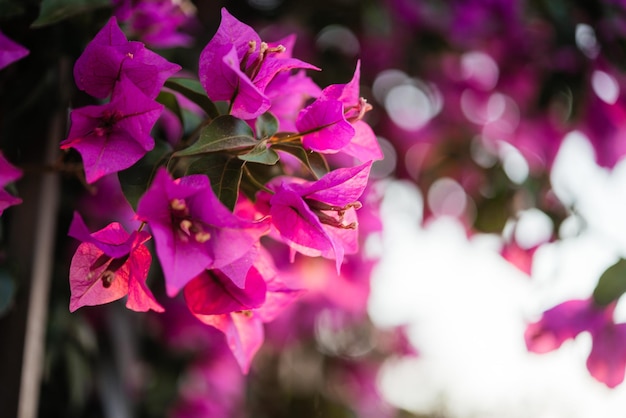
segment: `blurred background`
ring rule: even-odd
[[[626,408],[623,385],[611,389],[589,375],[585,363],[593,342],[585,332],[549,354],[528,353],[523,333],[547,309],[567,300],[590,298],[606,270],[626,255],[626,137],[626,2],[619,0],[578,1],[572,0],[347,0],[303,2],[292,0],[142,0],[127,2],[104,0],[0,0],[0,31],[30,50],[29,56],[0,71],[0,149],[25,175],[13,186],[25,203],[7,210],[2,216],[0,268],[0,408],[15,417],[19,402],[31,401],[32,416],[51,417],[505,417],[618,417]],[[66,136],[68,109],[88,104],[90,98],[76,89],[72,75],[73,63],[97,31],[126,4],[135,12],[122,25],[130,39],[138,40],[191,73],[196,72],[199,53],[219,26],[221,6],[259,32],[263,40],[274,41],[292,33],[298,35],[293,55],[323,69],[308,75],[320,86],[349,82],[360,59],[362,94],[374,108],[365,119],[374,130],[386,158],[375,163],[360,220],[365,234],[361,254],[340,277],[323,261],[303,258],[281,267],[285,275],[296,275],[306,281],[309,292],[266,328],[266,341],[247,376],[242,375],[220,333],[197,322],[176,299],[165,303],[162,280],[156,276],[150,283],[167,314],[140,314],[126,310],[121,302],[69,312],[68,266],[77,243],[66,235],[74,208],[78,208],[96,223],[125,218],[129,209],[118,189],[104,180],[89,190],[73,175],[71,167],[55,167],[59,142]],[[30,332],[44,336],[34,371],[25,366]],[[619,284],[610,296],[616,302],[615,323],[626,321]],[[626,359],[626,344],[613,346],[617,357]],[[23,383],[29,373],[35,376],[29,387]],[[51,277],[39,280],[43,269]]]

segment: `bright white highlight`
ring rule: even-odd
[[[587,222],[573,216],[562,227],[566,240],[542,245],[535,254],[532,279],[526,276],[504,260],[482,239],[468,239],[465,228],[451,217],[441,217],[422,225],[423,198],[409,182],[393,182],[387,189],[382,211],[385,228],[382,239],[383,256],[373,278],[370,312],[375,323],[384,326],[408,324],[409,336],[420,352],[419,358],[388,362],[381,377],[382,392],[393,403],[416,413],[431,414],[439,412],[449,418],[492,417],[523,418],[621,418],[626,410],[626,383],[611,391],[590,376],[584,365],[592,343],[586,333],[566,343],[557,351],[542,355],[528,354],[522,336],[527,322],[536,319],[542,311],[568,299],[588,297],[605,269],[626,253],[626,162],[617,165],[612,172],[599,168],[594,162],[590,146],[582,135],[574,133],[567,137],[552,170],[552,183],[559,198],[574,206]],[[551,228],[549,219],[536,209],[521,212],[518,228],[534,230],[519,233],[516,238],[526,247],[544,239]],[[616,312],[616,320],[626,320],[626,301],[621,299]]]
[[[620,90],[617,80],[612,76],[603,71],[595,70],[592,75],[592,86],[595,93],[605,102],[609,104],[614,104],[619,96]]]
[[[463,54],[461,58],[461,67],[462,77],[466,80],[471,80],[477,83],[480,88],[486,91],[492,89],[496,86],[499,76],[499,70],[495,61],[488,54],[478,51],[474,51]]]

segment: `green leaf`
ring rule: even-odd
[[[244,162],[238,159],[234,156],[220,153],[207,154],[199,158],[189,166],[186,174],[204,174],[209,177],[213,191],[222,203],[232,211],[234,208],[238,197],[241,181]]]
[[[199,139],[189,147],[175,153],[173,156],[178,157],[193,156],[221,151],[226,151],[239,150],[247,148],[252,148],[258,144],[258,140],[254,139],[252,130],[246,122],[242,120],[229,115],[224,115],[215,119],[208,125],[202,129]]]
[[[0,0],[0,19],[7,19],[18,16],[24,13],[25,11],[23,0]]]
[[[245,154],[238,155],[238,158],[244,161],[252,162],[267,165],[273,165],[277,163],[280,158],[277,152],[272,149],[267,147],[266,141],[262,141],[249,152]]]
[[[174,94],[166,91],[161,91],[156,99],[157,102],[163,105],[174,113],[179,119],[182,123],[183,119],[182,112],[177,99]]]
[[[198,80],[186,78],[170,78],[165,82],[165,86],[181,94],[202,108],[210,118],[216,118],[220,115],[214,102],[209,99],[204,89]]]
[[[42,0],[39,15],[37,19],[32,23],[31,27],[36,28],[56,23],[79,14],[89,12],[95,9],[111,6],[111,0]]]
[[[319,153],[312,151],[308,151],[303,148],[301,144],[296,144],[281,143],[272,145],[272,148],[286,152],[294,156],[299,159],[310,172],[314,175],[316,179],[319,179],[329,172],[331,172],[325,158]]]
[[[274,135],[278,130],[278,122],[275,116],[271,112],[266,112],[258,117],[255,122],[255,129],[257,134],[257,138],[262,139],[267,139]]]
[[[155,140],[155,147],[136,163],[128,169],[119,172],[118,175],[123,193],[135,211],[139,199],[145,192],[151,183],[152,179],[157,167],[165,161],[167,156],[171,151],[171,147],[167,142],[160,140]]]
[[[620,259],[619,261],[607,269],[601,276],[593,293],[593,297],[596,303],[602,306],[605,306],[618,299],[622,294],[626,292],[626,259]]]
[[[0,318],[12,307],[16,289],[14,279],[4,270],[0,270]]]

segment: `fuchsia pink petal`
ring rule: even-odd
[[[296,68],[317,69],[313,66],[296,59],[290,58],[289,54],[273,50],[264,50],[261,54],[261,49],[269,46],[263,43],[257,33],[249,26],[235,19],[226,9],[222,8],[221,15],[222,19],[219,27],[215,35],[202,51],[199,62],[199,78],[209,97],[214,101],[221,100],[231,101],[231,115],[245,119],[253,119],[269,109],[270,101],[264,91],[277,74]]]
[[[299,194],[315,200],[337,206],[345,206],[357,201],[363,193],[367,185],[372,162],[368,162],[361,165],[353,167],[336,169],[330,172],[317,181],[313,182],[298,184],[292,184],[291,188]]]
[[[277,119],[279,123],[279,129],[284,132],[293,132],[297,131],[295,123],[300,109],[304,106],[306,100],[317,97],[321,94],[321,90],[304,71],[299,71],[292,75],[286,72],[279,73],[269,84],[264,92],[271,101],[271,112]]]
[[[0,70],[6,67],[14,62],[19,60],[23,58],[29,54],[29,50],[17,43],[13,41],[7,37],[0,31]]]
[[[158,303],[145,283],[151,262],[151,257],[150,253],[143,243],[151,237],[145,232],[128,234],[119,223],[112,223],[106,227],[85,237],[87,241],[80,244],[72,259],[70,270],[70,288],[71,292],[70,307],[71,312],[83,306],[90,306],[102,304],[114,301],[128,295],[126,306],[130,309],[137,311],[147,311],[151,309],[160,313],[164,310]],[[84,236],[84,224],[79,215],[75,214],[70,231],[75,235]],[[127,252],[121,254],[119,249],[125,247],[129,248]],[[113,248],[113,254],[107,253],[108,248]]]
[[[114,258],[118,258],[130,253],[135,240],[123,229],[117,226],[109,228],[106,232],[100,231],[91,234],[79,213],[75,210],[68,234],[68,235],[82,242],[90,243],[94,245],[100,250],[107,255]]]
[[[245,281],[245,288],[239,288],[226,276],[218,270],[206,270],[189,282],[184,289],[185,299],[189,308],[194,314],[209,315],[217,315],[240,311],[250,310],[261,306],[265,300],[266,284],[262,277],[255,269],[251,269]]]
[[[384,156],[381,149],[375,134],[370,126],[365,121],[358,121],[353,124],[353,128],[355,129],[355,134],[351,141],[347,145],[343,147],[341,151],[356,158],[362,162],[382,160]]]
[[[352,80],[346,84],[337,84],[326,87],[313,103],[299,112],[295,124],[298,131],[303,135],[302,142],[305,148],[323,153],[335,153],[341,151],[353,156],[363,162],[382,159],[383,155],[375,135],[371,128],[361,120],[370,107],[359,95],[360,62],[358,62]]]
[[[247,311],[221,315],[196,315],[196,317],[206,324],[215,327],[224,333],[226,337],[228,345],[244,374],[248,373],[252,359],[263,343],[264,335],[264,331],[262,323],[253,313]]]
[[[301,111],[296,122],[296,128],[301,133],[305,133],[303,137],[302,142],[305,148],[320,152],[336,152],[340,150],[348,144],[354,136],[356,132],[352,125],[345,119],[344,112],[344,107],[342,103],[336,100],[330,100],[322,101],[318,99],[312,104]]]
[[[586,365],[591,375],[597,380],[607,385],[608,387],[613,388],[623,382],[625,374],[626,364],[626,324],[617,324],[609,323],[600,329],[592,333],[593,343]]]
[[[593,302],[588,299],[582,300],[570,300],[560,304],[544,312],[540,320],[528,325],[524,335],[527,347],[531,351],[537,353],[545,353],[556,349],[562,345],[566,340],[574,338],[583,331],[590,331],[599,330],[607,322],[607,316],[613,312],[611,311],[607,313],[604,309],[594,306]]]
[[[107,174],[117,172],[130,167],[154,147],[154,139],[149,135],[152,128],[161,113],[163,106],[144,95],[134,84],[124,77],[117,83],[110,103],[98,106],[87,106],[73,110],[71,114],[72,125],[67,139],[61,143],[61,149],[74,148],[82,155],[87,183],[92,183]]]
[[[259,205],[268,204],[273,226],[278,230],[281,239],[287,243],[292,249],[308,256],[322,256],[335,259],[338,273],[345,253],[349,254],[358,250],[358,235],[355,208],[361,207],[358,201],[366,186],[371,165],[369,162],[357,167],[336,169],[314,182],[298,182],[290,178],[277,179],[274,184],[267,185],[275,191],[271,198],[260,192],[258,201]]]
[[[230,212],[217,198],[212,191],[208,177],[201,175],[193,175],[173,180],[164,168],[159,168],[153,183],[138,203],[137,216],[149,224],[155,238],[157,254],[163,268],[168,296],[173,296],[193,278],[206,269],[218,269],[236,261],[245,255],[269,229],[269,221],[255,222],[239,218]]]
[[[122,76],[126,76],[133,83],[147,96],[155,99],[165,81],[172,75],[180,70],[181,66],[169,62],[157,54],[149,50],[140,42],[129,42],[113,16],[107,23],[87,46],[82,54],[77,60],[74,67],[74,77],[78,88],[95,97],[102,98],[109,96]]]

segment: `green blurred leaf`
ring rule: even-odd
[[[238,155],[238,158],[245,161],[257,163],[267,165],[273,165],[277,163],[280,158],[276,151],[272,149],[267,147],[266,141],[262,141],[249,152],[245,154]]]
[[[22,0],[18,1],[19,0],[0,0],[0,19],[4,20],[10,18],[24,14],[25,10]]]
[[[218,153],[204,155],[189,165],[186,174],[204,174],[209,177],[213,191],[222,203],[232,211],[237,200],[242,176],[242,171],[244,162],[230,155]]]
[[[330,171],[327,161],[321,154],[313,151],[308,151],[303,148],[301,144],[280,143],[272,145],[272,148],[289,153],[294,156],[303,163],[306,168],[318,179],[322,177]]]
[[[155,140],[155,147],[140,160],[129,168],[118,173],[118,177],[124,194],[135,211],[139,198],[143,195],[149,186],[158,165],[164,162],[167,154],[171,152],[171,147],[167,142],[160,140]]]
[[[183,119],[182,112],[178,100],[174,94],[170,92],[165,91],[161,91],[156,99],[157,102],[163,105],[175,114],[183,124]]]
[[[265,139],[269,138],[275,134],[278,130],[278,122],[275,116],[269,112],[266,112],[258,117],[255,122],[255,129],[257,134],[257,138],[261,139]]]
[[[618,299],[622,294],[626,292],[626,259],[620,259],[618,262],[608,268],[601,276],[593,293],[593,297],[596,303],[602,306],[605,306]]]
[[[16,290],[14,281],[12,277],[4,270],[0,270],[0,317],[4,315],[10,308],[12,306]]]
[[[198,80],[186,78],[170,78],[165,82],[165,86],[181,94],[202,108],[210,118],[216,118],[220,115],[214,102],[209,99],[204,89]]]
[[[244,121],[229,115],[224,115],[215,119],[207,126],[202,129],[199,140],[187,148],[177,152],[172,156],[177,157],[194,156],[221,151],[238,150],[248,148],[252,148],[258,144],[258,141],[253,137],[253,133],[249,125]]]
[[[89,12],[95,9],[111,6],[111,0],[42,0],[39,15],[37,19],[32,23],[31,27],[35,28],[53,24],[73,16],[83,13]]]

